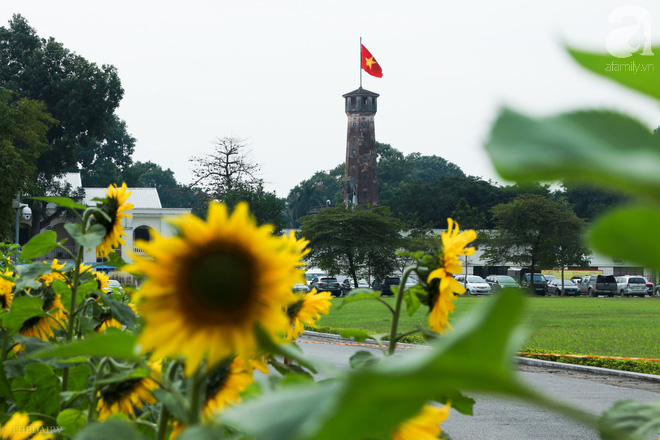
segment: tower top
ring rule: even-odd
[[[347,114],[354,113],[366,113],[375,114],[377,110],[377,98],[379,94],[366,90],[361,87],[346,94],[342,95],[345,100],[345,108]]]

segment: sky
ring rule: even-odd
[[[579,68],[566,53],[565,45],[606,53],[608,36],[625,26],[639,23],[633,15],[615,23],[608,21],[613,10],[622,5],[635,5],[649,11],[650,19],[645,22],[655,44],[660,46],[660,1],[557,0],[543,2],[520,0],[453,2],[425,1],[215,1],[189,0],[185,2],[125,0],[102,2],[83,0],[1,0],[0,11],[1,25],[6,26],[13,14],[21,13],[42,38],[53,37],[68,49],[99,65],[112,64],[117,68],[125,93],[117,113],[137,140],[134,161],[151,161],[172,170],[180,183],[191,183],[193,165],[189,158],[212,153],[214,139],[230,136],[246,140],[253,160],[260,164],[266,189],[284,198],[295,185],[321,170],[330,170],[345,160],[347,118],[342,95],[359,88],[359,37],[383,68],[382,79],[363,74],[362,87],[380,94],[375,122],[377,141],[389,144],[403,152],[440,156],[460,167],[466,174],[505,184],[496,174],[483,147],[494,119],[503,105],[538,117],[583,108],[610,108],[634,115],[652,128],[660,125],[660,109],[656,102]]]

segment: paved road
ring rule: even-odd
[[[473,396],[478,401],[474,408],[475,416],[469,417],[452,410],[450,420],[443,424],[443,428],[456,440],[565,440],[570,439],[583,440],[600,439],[598,434],[582,425],[559,417],[554,412],[532,406],[528,403],[485,396]],[[607,377],[595,377],[583,373],[569,372],[559,369],[549,369],[525,366],[520,373],[531,385],[553,397],[563,399],[576,406],[597,414],[609,408],[615,401],[632,399],[642,401],[660,400],[660,383],[635,383],[639,381]],[[340,369],[348,368],[348,360],[352,354],[359,350],[369,350],[375,353],[381,353],[378,348],[335,344],[339,340],[332,340],[303,335],[300,339],[299,345],[308,356],[330,363]]]

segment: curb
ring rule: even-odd
[[[570,370],[584,372],[594,374],[612,376],[618,376],[633,379],[655,382],[660,382],[660,376],[650,374],[611,369],[558,362],[516,356],[515,359],[517,363],[525,365]],[[344,338],[336,334],[329,334],[305,330],[304,334],[321,338],[349,341],[355,341],[354,338]],[[422,345],[412,344],[398,343],[397,346],[413,348],[417,347],[422,348],[427,347]],[[366,339],[365,343],[377,344],[376,340],[370,339]],[[382,345],[389,346],[388,341],[382,341]]]

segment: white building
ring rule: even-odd
[[[173,231],[172,226],[168,223],[167,219],[192,212],[186,208],[163,208],[156,188],[127,188],[131,193],[127,202],[135,206],[132,210],[127,212],[132,218],[123,218],[123,223],[126,245],[122,245],[115,251],[128,263],[132,262],[131,254],[143,252],[134,245],[137,240],[143,240],[150,241],[152,229],[162,235],[171,235]],[[47,229],[56,232],[58,241],[67,239],[65,246],[75,255],[75,244],[63,225],[72,221],[63,215],[52,221]],[[81,203],[88,207],[95,206],[94,198],[105,198],[107,188],[84,188],[84,197]],[[61,261],[70,261],[71,259],[67,252],[61,249],[56,249],[46,255],[46,259],[56,258]],[[76,173],[70,173],[65,176],[64,180],[72,185],[73,189],[81,187],[80,175]],[[87,263],[98,263],[95,249],[86,249],[83,260]]]

